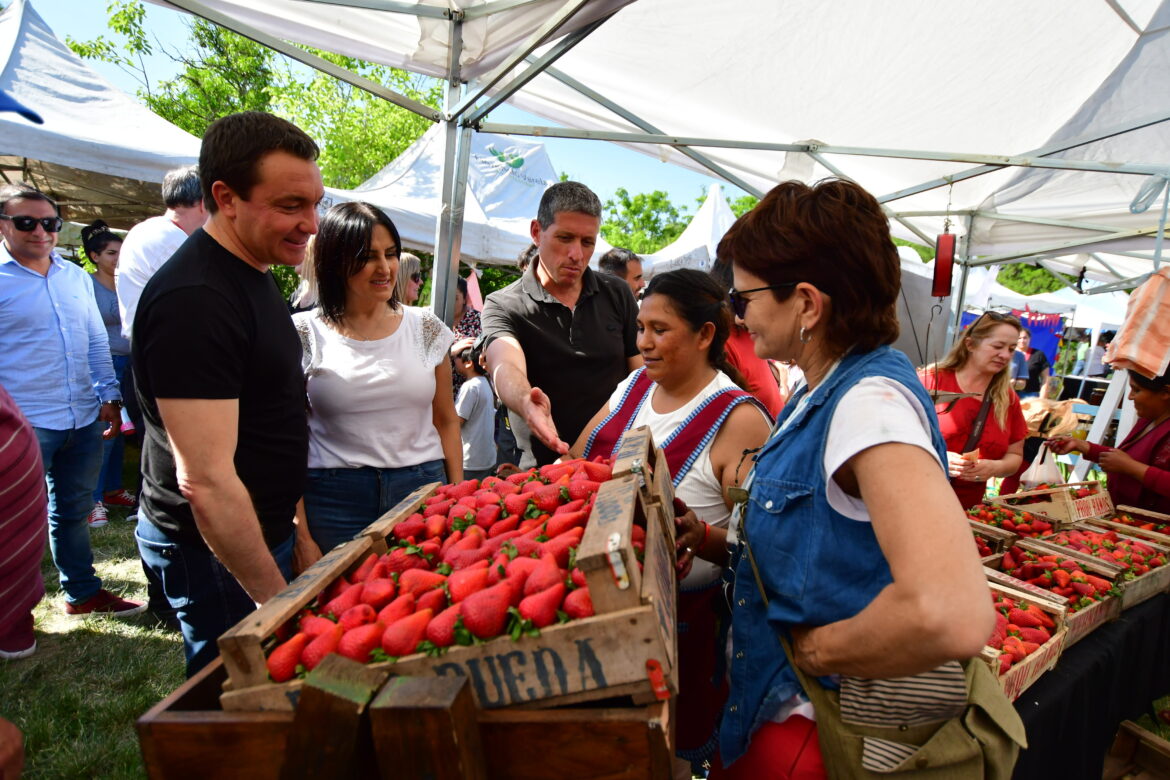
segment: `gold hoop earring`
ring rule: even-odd
[[[805,344],[809,343],[811,340],[811,334],[807,334],[807,329],[802,325],[799,332],[799,339],[800,343]]]

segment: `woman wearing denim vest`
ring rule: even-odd
[[[839,677],[888,678],[919,674],[952,660],[976,656],[993,630],[993,612],[984,575],[961,508],[947,480],[945,448],[931,402],[908,360],[889,346],[899,334],[895,308],[900,285],[900,266],[881,207],[872,196],[850,182],[827,180],[811,188],[797,181],[780,184],[733,226],[719,245],[718,256],[734,263],[733,310],[750,333],[758,357],[796,363],[807,379],[786,405],[747,482],[747,505],[729,534],[732,634],[729,649],[730,692],[721,723],[719,756],[711,778],[812,778],[824,775],[813,712],[776,636],[779,630],[790,638],[796,664],[827,687],[837,687]],[[768,602],[762,596],[741,540],[748,536]]]

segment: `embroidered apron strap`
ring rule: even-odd
[[[643,367],[636,371],[633,379],[628,385],[616,408],[592,431],[586,443],[583,455],[586,459],[596,456],[610,457],[622,436],[629,427],[648,395],[653,383],[647,376]]]
[[[717,434],[720,426],[735,407],[743,403],[752,403],[763,413],[771,425],[772,419],[765,407],[753,396],[743,391],[727,388],[707,397],[661,444],[672,478],[673,485],[677,487],[704,449]]]

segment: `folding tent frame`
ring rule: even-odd
[[[443,209],[437,224],[433,304],[436,314],[449,322],[454,310],[454,280],[457,275],[471,132],[598,140],[671,146],[719,177],[759,197],[762,193],[702,153],[702,148],[734,148],[807,154],[836,175],[848,177],[825,158],[828,154],[966,163],[975,167],[879,197],[888,215],[930,245],[935,239],[911,221],[914,216],[939,216],[938,212],[899,213],[888,203],[1007,167],[1024,167],[1170,177],[1170,165],[1151,163],[1112,163],[1051,157],[1079,146],[1170,120],[1170,114],[1154,115],[1129,124],[1018,155],[992,155],[843,146],[814,143],[780,143],[672,136],[553,67],[555,62],[608,20],[612,14],[560,38],[557,33],[589,4],[590,0],[567,0],[493,71],[468,84],[462,77],[460,66],[464,22],[530,4],[534,0],[493,0],[463,11],[394,0],[303,0],[309,2],[406,14],[449,22],[450,33],[445,106],[442,113],[350,72],[205,5],[201,0],[166,0],[171,5],[215,23],[445,126]],[[639,132],[619,132],[484,122],[486,115],[543,72],[631,123]],[[1108,226],[1074,223],[1067,224],[1100,233],[1081,240],[1063,242],[1024,253],[1010,253],[978,258],[970,257],[965,244],[956,258],[963,269],[959,284],[959,301],[965,291],[970,266],[1017,262],[1067,254],[1072,250],[1090,251],[1108,241],[1158,234],[1160,244],[1154,254],[1124,253],[1158,264],[1170,195],[1170,186],[1163,197],[1163,216],[1160,225],[1122,232]],[[969,236],[975,218],[1022,219],[992,212],[965,212]],[[1097,261],[1124,287],[1133,287],[1145,277],[1124,278],[1096,255]],[[1130,27],[1141,32],[1117,3],[1109,4]],[[538,56],[534,52],[547,45],[548,49]]]

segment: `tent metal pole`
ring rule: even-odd
[[[1120,273],[1107,262],[1097,253],[1089,253],[1090,257],[1103,267],[1116,278],[1119,279],[1125,278]]]
[[[1134,131],[1170,120],[1170,113],[1144,118],[1097,133],[1039,148],[1026,153],[1026,155],[1044,157],[1115,136]],[[984,165],[938,178],[879,197],[879,202],[888,202],[949,185],[955,182],[987,174],[1002,169],[1004,165]]]
[[[892,209],[882,206],[883,211],[887,217],[897,221],[929,245],[935,242],[919,228],[900,215],[894,213]],[[835,165],[826,160],[822,155],[816,152],[810,152],[809,156],[835,175],[842,179],[853,181],[851,177]]]
[[[1165,164],[1145,163],[1114,164],[1089,160],[1052,159],[1024,156],[1009,156],[843,146],[803,143],[777,143],[599,130],[572,129],[547,126],[483,123],[479,129],[485,132],[542,137],[573,138],[631,143],[654,144],[678,147],[692,146],[771,151],[799,152],[900,159],[912,159],[945,162],[988,163],[1002,167],[1009,166],[1141,175],[1162,174],[1167,170]]]
[[[475,90],[469,90],[467,94],[449,110],[449,118],[459,117],[470,107],[474,105],[494,87],[517,65],[538,48],[550,40],[562,26],[587,5],[590,0],[568,0],[557,12],[553,14],[497,67],[479,81]]]
[[[1157,227],[1150,227],[1115,233],[1045,246],[1028,250],[981,257],[979,260],[972,261],[971,265],[978,266],[990,265],[1028,258],[1038,255],[1068,254],[1062,250],[1091,245],[1109,241],[1145,236],[1156,232]]]
[[[1066,278],[1066,272],[1058,270],[1052,267],[1043,259],[1037,258],[1036,263],[1051,274],[1061,283],[1066,287],[1076,292],[1080,293],[1082,291],[1077,289],[1076,285],[1070,282]]]
[[[1092,295],[1132,289],[1138,286],[1150,277],[1153,273],[1147,273],[1109,284],[1097,286],[1083,291],[1087,295]]]
[[[470,142],[470,129],[460,129],[457,117],[444,121],[444,158],[441,196],[442,208],[436,227],[435,250],[432,274],[431,308],[435,315],[449,326],[453,324],[454,302],[461,244]],[[461,63],[463,22],[454,19],[450,24],[450,43],[446,102],[449,107],[459,100],[462,94]]]
[[[1161,263],[1163,242],[1164,238],[1168,215],[1170,212],[1170,180],[1164,183],[1163,206],[1155,246],[1153,260],[1153,267],[1156,272],[1159,268]]]
[[[313,68],[435,122],[441,120],[441,114],[433,108],[370,80],[357,75],[326,60],[241,22],[232,17],[209,8],[197,0],[167,0],[173,5],[187,12],[205,19],[239,34]]]
[[[1000,212],[977,210],[976,213],[981,217],[988,219],[1031,224],[1035,224],[1107,232],[1112,232],[1118,229],[1116,225],[1110,225],[1077,221],[1004,214]]]
[[[464,11],[464,20],[470,20],[486,16],[528,5],[534,4],[543,0],[490,0],[481,5],[472,7]]]
[[[453,12],[446,8],[418,3],[406,2],[399,0],[308,0],[319,4],[383,11],[406,14],[421,17],[444,19],[451,19]]]
[[[561,39],[547,52],[538,59],[526,58],[530,66],[498,90],[492,96],[463,119],[463,124],[472,126],[509,97],[547,69],[554,62],[591,34],[614,15],[610,14]]]
[[[546,74],[562,83],[646,132],[658,134],[662,132],[659,128],[556,68],[547,67]],[[762,198],[764,194],[762,190],[750,184],[717,163],[704,154],[688,147],[679,147],[678,151],[725,180],[757,198]]]

